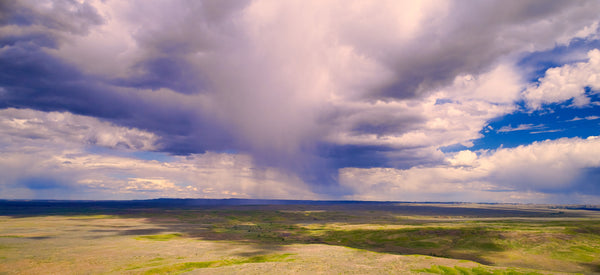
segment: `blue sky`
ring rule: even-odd
[[[600,4],[596,1],[420,1],[282,1],[260,0],[236,1],[45,1],[11,1],[0,3],[0,174],[0,199],[132,199],[166,197],[207,198],[343,199],[360,200],[507,202],[535,203],[594,203],[600,200],[600,65]]]

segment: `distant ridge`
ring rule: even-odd
[[[366,201],[344,200],[290,200],[268,199],[244,199],[238,198],[216,199],[175,198],[156,198],[158,199],[136,200],[28,200],[16,199],[14,200],[0,199],[0,205],[49,205],[58,206],[62,204],[71,206],[80,205],[94,205],[98,206],[107,205],[113,205],[117,204],[125,206],[148,206],[165,207],[206,206],[228,206],[251,205],[325,205],[348,204],[378,204],[401,203],[410,203],[412,202],[389,201]]]
[[[600,211],[600,207],[591,205],[543,205],[484,203],[477,204],[457,202],[410,202],[376,201],[328,200],[281,200],[259,199],[189,199],[160,198],[147,200],[0,200],[0,216],[20,216],[59,215],[95,215],[99,214],[114,215],[125,215],[168,211],[193,210],[262,210],[269,211],[302,209],[303,210],[352,211],[387,211],[409,215],[439,216],[447,215],[477,217],[528,217],[566,215],[561,209]],[[572,213],[569,216],[576,216],[582,214]]]
[[[54,205],[52,206],[67,205],[71,206],[80,205],[97,206],[118,204],[123,206],[170,207],[201,206],[232,206],[255,205],[341,205],[364,204],[370,205],[385,204],[451,204],[455,205],[468,204],[495,205],[522,205],[518,203],[473,202],[452,202],[430,201],[373,201],[351,200],[304,200],[282,199],[255,199],[233,198],[215,199],[193,198],[158,198],[154,199],[132,200],[68,200],[28,199],[0,199],[0,205],[11,205],[15,206],[20,205]],[[572,204],[560,205],[538,204],[545,207],[556,209],[591,210],[600,211],[600,205],[590,205]],[[521,204],[523,205],[535,205],[537,204]]]
[[[333,200],[329,201],[311,200],[279,200],[257,199],[239,199],[235,198],[225,199],[192,199],[160,198],[159,199],[139,200],[0,200],[0,216],[5,215],[22,215],[27,216],[34,213],[39,214],[55,215],[66,214],[82,214],[105,213],[120,214],[131,210],[142,211],[151,211],[154,209],[185,209],[208,208],[250,206],[300,205],[311,206],[332,206],[336,205],[359,206],[379,206],[396,204],[401,202],[359,201],[355,201]]]

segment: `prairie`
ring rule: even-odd
[[[351,273],[436,274],[600,274],[600,211],[540,205],[376,203],[311,202],[244,205],[195,204],[188,200],[174,200],[172,204],[159,201],[118,202],[28,202],[0,201],[0,274],[38,274],[42,273],[81,274],[176,274],[184,273],[307,274]]]

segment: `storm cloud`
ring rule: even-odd
[[[593,1],[487,1],[474,3],[461,1],[381,2],[357,1],[78,1],[57,1],[4,1],[0,8],[0,107],[12,114],[44,116],[33,111],[56,112],[75,118],[90,118],[85,127],[108,125],[150,135],[146,141],[121,140],[117,142],[87,139],[95,146],[142,151],[185,157],[207,154],[230,154],[252,158],[245,165],[255,167],[252,177],[269,178],[264,171],[278,170],[276,178],[307,183],[311,192],[333,196],[352,196],[353,188],[339,182],[344,168],[368,169],[381,167],[401,169],[447,165],[448,155],[440,149],[451,146],[473,146],[490,120],[516,111],[521,105],[536,109],[547,103],[563,101],[581,95],[580,90],[596,83],[578,80],[578,94],[549,96],[548,84],[560,80],[552,69],[537,84],[527,83],[526,68],[518,67],[523,56],[552,49],[576,40],[597,41],[600,3]],[[589,61],[559,70],[588,77],[597,75],[597,51],[589,51]],[[130,180],[138,186],[158,186],[161,180]],[[57,132],[62,126],[49,124]],[[6,130],[5,135],[22,135]],[[588,175],[597,176],[592,170],[585,170]]]

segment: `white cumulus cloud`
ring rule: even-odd
[[[590,99],[585,93],[585,88],[589,86],[594,94],[600,92],[600,50],[595,49],[588,52],[588,61],[574,64],[568,64],[560,67],[548,69],[543,77],[539,79],[539,83],[532,85],[525,91],[523,96],[530,109],[540,109],[544,104],[559,103],[573,99],[573,106],[584,106],[590,104]]]
[[[408,169],[376,168],[365,169],[355,168],[342,168],[340,177],[343,185],[354,192],[347,198],[358,199],[380,199],[400,201],[412,201],[426,199],[436,201],[465,201],[528,202],[551,203],[568,202],[592,203],[600,198],[597,187],[597,177],[589,178],[588,171],[600,170],[600,137],[590,137],[585,139],[577,138],[567,138],[539,142],[514,148],[505,148],[489,151],[481,151],[477,153],[466,150],[447,156],[448,165],[440,165],[433,167],[415,167]]]

